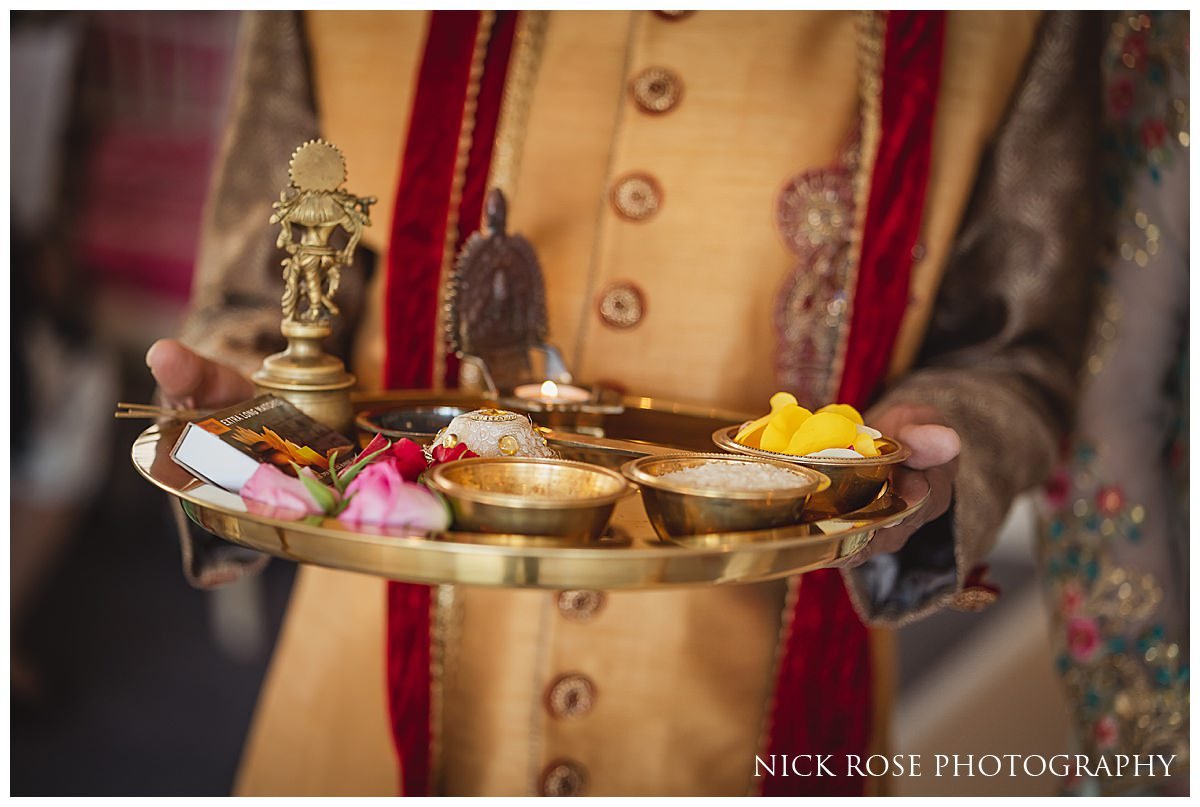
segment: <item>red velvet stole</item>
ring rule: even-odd
[[[417,389],[433,387],[434,340],[443,338],[436,332],[444,245],[450,216],[459,140],[469,88],[472,58],[480,21],[480,12],[444,12],[432,13],[410,119],[409,134],[404,148],[388,251],[385,302],[386,355],[383,380],[386,389]],[[455,251],[480,224],[505,77],[515,31],[516,13],[498,12],[493,24],[478,90],[469,155],[457,208]],[[453,387],[457,377],[456,359],[449,355],[443,384]]]
[[[480,12],[439,11],[431,14],[403,156],[387,262],[385,313],[386,352],[383,379],[387,390],[433,387],[435,340],[444,338],[437,330],[444,245],[452,211],[456,213],[455,251],[479,227],[505,78],[515,32],[516,12],[497,12],[488,41],[476,101],[472,138],[456,212],[451,210],[459,141],[470,90],[472,60],[481,19]],[[401,765],[402,794],[418,796],[431,795],[430,630],[431,587],[390,582],[387,587],[387,685],[393,738]],[[457,361],[448,355],[443,383],[452,387],[457,377]]]
[[[867,405],[884,377],[907,302],[909,280],[925,199],[944,37],[945,12],[891,12],[887,16],[882,69],[880,139],[871,178],[855,297],[838,400],[860,407]],[[804,575],[800,584],[791,628],[777,680],[767,754],[831,754],[839,766],[837,778],[781,775],[766,778],[763,795],[862,795],[865,783],[861,776],[846,776],[845,754],[864,756],[871,740],[872,692],[869,638],[848,597],[838,571],[829,569]]]
[[[860,405],[871,401],[885,377],[902,319],[908,307],[908,291],[913,253],[920,231],[931,162],[931,149],[941,70],[945,23],[945,12],[906,12],[890,11],[886,25],[881,88],[881,133],[871,179],[854,299],[865,304],[853,306],[839,400]]]
[[[923,212],[944,31],[943,12],[890,12],[886,26],[881,105],[881,136],[872,173],[856,291],[857,309],[871,312],[851,320],[839,400],[864,406],[883,378],[905,307],[912,255]],[[390,389],[431,387],[437,316],[444,244],[450,209],[458,142],[468,91],[471,60],[480,18],[479,12],[434,12],[426,41],[403,159],[387,264],[385,385]],[[777,754],[866,754],[871,730],[871,671],[867,631],[853,610],[837,571],[828,570],[804,576],[779,672],[767,752]],[[387,683],[394,741],[400,761],[403,795],[431,795],[431,687],[430,652],[431,587],[390,582],[387,591]],[[478,97],[472,142],[457,212],[456,247],[479,225],[506,70],[515,30],[515,12],[498,12],[490,38]],[[863,793],[861,777],[811,778],[778,775],[764,780],[764,795]],[[446,383],[452,382],[456,368],[448,359]]]

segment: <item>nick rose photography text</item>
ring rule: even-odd
[[[755,777],[768,776],[828,777],[849,776],[900,776],[915,777],[931,774],[936,777],[991,777],[1040,776],[1075,777],[1168,776],[1176,755],[1116,755],[1092,758],[1084,754],[1034,755],[1011,754],[995,755],[933,755],[932,765],[927,765],[920,755],[856,755],[802,754],[798,755],[773,754],[763,757],[755,755]]]

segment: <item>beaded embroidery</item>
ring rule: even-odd
[[[1139,541],[1145,513],[1142,506],[1128,502],[1119,486],[1103,483],[1095,474],[1096,452],[1090,445],[1079,445],[1069,469],[1061,469],[1049,486],[1045,497],[1053,510],[1038,549],[1054,624],[1057,667],[1075,712],[1078,736],[1084,752],[1093,757],[1116,754],[1175,754],[1178,768],[1186,766],[1188,755],[1189,670],[1179,644],[1168,639],[1164,626],[1157,619],[1164,594],[1154,577],[1112,563],[1110,547],[1113,541]]]
[[[800,173],[786,183],[776,202],[776,222],[785,244],[797,259],[776,297],[774,317],[777,334],[776,377],[779,387],[793,392],[804,407],[820,406],[832,399],[831,374],[841,329],[848,306],[846,289],[851,261],[851,243],[855,213],[854,184],[859,148],[857,135],[834,166]]]

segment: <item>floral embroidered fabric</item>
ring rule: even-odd
[[[851,242],[855,217],[854,180],[858,165],[859,141],[856,133],[833,166],[802,172],[788,180],[776,199],[776,223],[784,243],[797,259],[777,294],[774,313],[777,336],[776,377],[778,388],[793,391],[801,405],[814,408],[834,400],[832,369],[847,309],[847,285],[851,262]]]
[[[1091,757],[1119,754],[1176,754],[1173,770],[1187,769],[1189,713],[1186,424],[1188,239],[1188,16],[1186,12],[1123,12],[1111,16],[1102,69],[1106,89],[1105,194],[1114,216],[1113,239],[1101,245],[1098,299],[1075,436],[1067,459],[1045,490],[1045,524],[1038,547],[1060,673],[1075,717],[1076,742]],[[1117,792],[1144,786],[1134,781],[1079,782],[1079,791]]]

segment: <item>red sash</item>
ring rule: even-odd
[[[913,250],[920,230],[926,190],[944,36],[945,12],[891,12],[887,16],[881,84],[880,139],[872,174],[843,374],[837,400],[864,408],[883,379],[906,305]],[[837,570],[823,570],[805,575],[799,588],[791,630],[778,675],[768,754],[833,754],[836,761],[851,753],[863,756],[871,739],[872,683],[867,629],[857,617]],[[846,776],[801,778],[777,775],[764,782],[763,795],[862,795],[864,784],[861,777]]]
[[[437,316],[444,251],[461,130],[471,82],[471,66],[481,19],[480,12],[441,11],[432,13],[404,150],[387,263],[385,315],[386,352],[383,381],[389,390],[432,387]],[[389,583],[387,590],[387,683],[393,739],[401,763],[403,795],[430,795],[430,588],[422,585]],[[472,141],[457,207],[455,251],[479,225],[507,67],[515,32],[516,12],[497,12],[488,41],[476,102]],[[457,366],[448,356],[445,382],[449,385],[457,378]]]
[[[472,141],[456,212],[451,210],[453,180],[480,18],[479,12],[434,12],[425,46],[402,165],[387,266],[385,386],[391,389],[431,387],[439,290],[448,221],[457,221],[456,246],[479,225],[505,76],[515,30],[516,12],[497,12],[488,42],[482,78],[479,82]],[[870,302],[871,317],[852,317],[839,400],[864,406],[883,378],[905,307],[914,244],[921,228],[944,31],[944,13],[889,12],[883,54],[881,134],[871,180],[855,299]],[[768,754],[866,754],[871,729],[871,672],[867,631],[854,612],[837,571],[827,570],[803,577],[777,684]],[[430,795],[430,587],[392,582],[388,585],[387,680],[394,739],[401,766],[404,795]],[[864,782],[853,777],[805,778],[778,776],[765,780],[763,794],[862,794]],[[445,383],[452,384],[457,369],[448,361]]]

